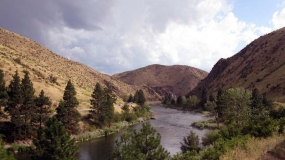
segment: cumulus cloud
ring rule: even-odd
[[[278,29],[285,26],[285,8],[284,8],[280,11],[278,11],[273,14],[273,17],[271,22],[272,22],[274,29]],[[285,1],[283,2],[284,4],[285,2]]]
[[[84,2],[73,0],[51,0],[47,1],[29,0],[24,1],[18,1],[16,6],[14,1],[5,1],[0,4],[0,26],[28,37],[39,42],[55,52],[70,59],[78,61],[87,65],[99,71],[110,74],[134,69],[155,63],[168,65],[179,64],[188,65],[210,71],[213,65],[221,58],[226,58],[236,53],[240,48],[239,44],[247,44],[262,34],[270,32],[271,28],[249,24],[238,19],[232,11],[233,5],[226,0],[182,0],[178,1],[168,0],[142,0],[138,1],[130,0],[123,0],[119,1],[111,0],[85,0]],[[280,12],[274,13],[272,23],[276,29],[285,23],[279,19],[284,19],[285,11],[284,9]]]

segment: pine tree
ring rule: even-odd
[[[76,97],[76,92],[74,87],[70,80],[69,80],[65,89],[63,97],[63,100],[61,100],[57,109],[56,108],[57,112],[56,117],[62,122],[68,132],[73,133],[77,133],[78,131],[78,123],[80,120],[80,114],[76,109],[76,108],[79,104],[79,103]]]
[[[70,135],[66,130],[63,124],[54,117],[52,117],[46,121],[44,130],[40,129],[38,131],[37,139],[34,139],[33,142],[36,148],[35,152],[32,156],[32,159],[39,160],[37,159],[46,160],[76,160],[75,155],[78,150],[78,148],[75,144],[75,140],[70,138]]]
[[[138,92],[138,97],[137,104],[142,105],[145,103],[146,99],[143,91],[140,89]]]
[[[201,96],[200,106],[203,107],[204,107],[204,104],[207,103],[208,99],[209,101],[208,94],[208,89],[206,88],[204,88],[202,92],[202,98]]]
[[[134,95],[130,94],[128,100],[128,102],[133,102],[133,96]]]
[[[0,68],[0,118],[3,117],[1,118],[6,118],[6,115],[4,115],[2,107],[4,107],[4,109],[7,105],[8,98],[8,94],[6,90],[5,84],[4,75],[3,71]]]
[[[209,101],[212,102],[216,102],[216,100],[212,92],[211,92],[209,97]]]
[[[35,100],[36,106],[36,108],[34,120],[33,120],[37,125],[38,126],[41,128],[44,123],[49,117],[49,116],[51,113],[50,107],[51,103],[50,99],[48,99],[50,98],[44,95],[44,91],[42,89],[38,97],[37,96]]]
[[[13,78],[8,87],[7,92],[9,96],[8,103],[9,104],[5,107],[5,111],[9,113],[10,119],[11,124],[10,129],[12,140],[13,141],[17,138],[20,133],[22,132],[21,127],[23,123],[20,112],[20,108],[23,102],[21,86],[20,82],[20,78],[18,74],[18,72],[17,70],[14,76],[13,74]]]
[[[116,160],[134,159],[157,160],[165,160],[170,159],[170,156],[168,152],[161,146],[160,142],[161,138],[154,128],[152,128],[149,122],[143,124],[142,128],[139,132],[135,131],[134,130],[133,134],[128,133],[124,134],[121,138],[121,141],[116,143],[116,147],[114,152],[112,158]]]
[[[22,79],[21,88],[23,102],[21,108],[20,107],[21,116],[23,120],[23,125],[22,127],[24,131],[23,136],[25,138],[29,137],[33,132],[32,123],[32,119],[34,118],[35,114],[35,101],[34,93],[35,91],[33,87],[33,83],[31,81],[29,77],[29,73],[28,71],[24,71],[24,78]]]
[[[104,125],[106,124],[110,126],[113,120],[114,114],[114,104],[116,100],[116,96],[112,93],[112,89],[109,87],[105,87],[103,91],[103,96],[101,100],[99,101],[101,102],[100,106],[101,106],[100,110],[100,114],[98,115],[99,125]]]
[[[217,114],[217,118],[221,118],[223,114],[222,111],[223,110],[222,105],[222,98],[221,98],[224,93],[224,91],[220,88],[218,91],[217,95],[217,99],[216,106],[215,110]]]
[[[133,102],[136,103],[138,102],[138,97],[139,99],[138,95],[139,97],[138,93],[138,89],[135,93],[134,97],[133,98]]]
[[[183,105],[182,104],[182,96],[178,96],[177,99],[176,104],[179,106]]]
[[[252,90],[251,103],[251,109],[255,109],[259,110],[263,108],[263,98],[262,94],[260,94],[258,89],[256,88],[254,88],[253,92]]]
[[[102,108],[103,96],[104,92],[99,83],[96,83],[93,93],[92,93],[90,102],[91,104],[90,116],[94,119],[95,123],[97,123],[99,118],[98,118],[101,113]]]
[[[188,151],[195,151],[199,152],[200,148],[199,145],[199,138],[197,134],[196,136],[196,133],[191,130],[189,134],[187,134],[189,135],[183,138],[183,142],[181,144],[181,151],[184,153]]]

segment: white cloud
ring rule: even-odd
[[[278,29],[285,26],[285,8],[284,8],[280,11],[278,11],[273,14],[273,17],[271,22],[272,22],[274,29]]]
[[[38,0],[30,0],[18,6],[29,6],[29,3],[38,5],[32,8],[20,8],[21,12],[17,14],[20,19],[24,19],[27,27],[23,30],[23,33],[28,33],[34,34],[30,37],[37,37],[49,48],[57,53],[69,58],[86,64],[101,72],[112,74],[118,72],[134,69],[155,63],[163,64],[167,65],[180,64],[188,65],[210,71],[213,65],[221,58],[226,58],[233,55],[240,46],[237,44],[247,44],[262,34],[267,33],[272,30],[267,27],[257,26],[239,20],[232,11],[233,5],[227,0],[181,0],[177,1],[169,0],[138,0],[140,1],[128,0],[119,1],[113,0],[88,0],[84,3],[75,0],[63,1],[51,0],[43,4],[36,1]],[[280,19],[284,18],[285,10],[280,12],[276,12],[273,17],[272,24],[277,27],[282,26]],[[10,8],[4,12],[18,13],[18,10]],[[37,26],[30,26],[32,21],[37,21]],[[20,14],[25,12],[32,12],[29,14]],[[23,26],[24,25],[17,25],[11,24],[11,26]],[[26,28],[30,29],[30,32],[27,32]],[[8,7],[2,7],[3,10]],[[0,14],[0,17],[6,18]],[[12,3],[8,1],[4,3]],[[24,27],[19,27],[20,30]]]

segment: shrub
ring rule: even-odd
[[[215,130],[207,132],[203,138],[202,139],[202,143],[204,146],[212,144],[213,142],[220,138],[221,138],[221,136],[219,132],[219,130]]]

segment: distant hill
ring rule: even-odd
[[[129,71],[113,75],[112,77],[131,85],[145,85],[150,87],[158,93],[163,96],[167,93],[173,93],[176,95],[184,95],[193,89],[200,81],[206,77],[208,73],[199,69],[187,66],[179,65],[167,66],[155,64],[131,71]]]
[[[6,85],[10,82],[15,71],[18,70],[22,79],[23,75],[23,70],[27,70],[30,72],[30,76],[37,94],[43,89],[48,96],[52,99],[55,105],[62,97],[64,89],[68,80],[71,79],[76,89],[78,98],[81,106],[88,106],[90,102],[90,96],[97,81],[104,86],[111,86],[116,94],[121,97],[128,95],[132,92],[134,94],[136,90],[143,89],[148,99],[153,100],[161,97],[152,89],[146,86],[132,86],[124,83],[105,74],[103,74],[85,65],[67,59],[52,52],[34,41],[4,29],[0,28],[0,69],[4,70]]]
[[[248,89],[258,88],[261,92],[267,94],[268,97],[276,101],[285,102],[285,28],[282,28],[273,32],[260,37],[252,42],[239,52],[235,55],[229,58],[225,59],[221,59],[216,63],[211,71],[207,77],[191,92],[188,94],[193,94],[200,95],[203,88],[207,88],[210,92],[217,92],[218,88],[226,89],[233,87],[244,87]]]

